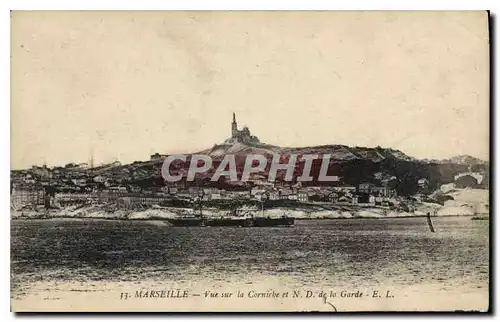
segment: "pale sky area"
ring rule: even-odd
[[[406,12],[402,13],[304,12],[211,12],[13,12],[12,16],[11,159],[13,169],[30,167],[34,164],[63,165],[70,162],[88,162],[92,152],[96,163],[118,160],[124,163],[148,159],[152,153],[188,153],[203,150],[230,137],[230,124],[235,111],[240,129],[245,125],[263,142],[281,146],[308,146],[330,144],[395,148],[415,157],[440,159],[462,154],[488,159],[489,117],[489,77],[488,24],[486,12]]]

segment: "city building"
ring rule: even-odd
[[[16,209],[26,206],[40,205],[44,204],[44,198],[45,194],[43,189],[35,187],[13,187],[11,195],[11,205]]]
[[[302,203],[308,202],[309,198],[308,199],[308,194],[304,192],[300,192],[296,195],[298,196],[298,201],[300,202],[304,202]]]
[[[58,206],[67,206],[71,205],[84,204],[96,201],[98,200],[97,194],[87,193],[56,193],[54,197],[54,204]]]
[[[358,189],[357,192],[359,193],[370,194],[376,196],[380,196],[389,198],[391,197],[395,197],[396,195],[396,191],[385,186],[376,186],[375,184],[371,183],[363,183],[358,185]]]
[[[420,188],[425,188],[428,184],[428,180],[426,178],[422,178],[418,180],[417,183]]]
[[[117,203],[120,208],[128,209],[133,208],[140,206],[147,206],[147,207],[155,205],[159,205],[163,202],[171,199],[164,196],[155,196],[133,195],[128,195],[126,196],[122,196],[117,199]]]

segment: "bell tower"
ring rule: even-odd
[[[237,136],[237,132],[238,132],[236,120],[235,114],[233,111],[233,120],[231,125],[232,125],[231,127],[232,133],[231,137],[234,138]]]

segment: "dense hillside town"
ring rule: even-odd
[[[161,175],[162,162],[168,155],[158,153],[151,155],[150,160],[123,164],[117,162],[99,165],[70,163],[60,167],[34,166],[29,169],[11,171],[11,202],[13,210],[50,211],[72,207],[98,206],[107,211],[131,211],[165,207],[175,209],[188,209],[202,201],[207,208],[226,209],[237,206],[258,209],[303,209],[305,213],[345,211],[358,214],[364,209],[375,209],[377,214],[401,213],[412,214],[423,208],[428,208],[435,212],[446,205],[465,209],[465,213],[476,213],[478,208],[488,208],[489,163],[469,156],[460,156],[447,160],[418,160],[394,149],[353,147],[337,145],[296,148],[284,148],[263,143],[245,127],[239,131],[234,113],[231,125],[231,137],[209,149],[196,153],[211,156],[215,164],[228,154],[235,154],[237,159],[252,154],[260,154],[269,158],[276,154],[283,155],[328,154],[330,158],[329,173],[334,180],[326,182],[317,181],[303,182],[296,180],[303,168],[298,161],[291,181],[283,180],[283,175],[272,182],[268,180],[268,167],[262,173],[254,173],[248,180],[231,181],[225,176],[214,182],[208,178],[213,168],[189,181],[184,177],[176,182],[166,182]],[[482,191],[483,198],[473,204],[456,202],[452,194],[464,189],[471,191]],[[173,170],[185,175],[188,161]],[[318,170],[313,162],[312,173]],[[238,164],[238,176],[242,166]]]

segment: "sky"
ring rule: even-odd
[[[465,154],[487,160],[489,156],[489,61],[487,12],[49,12],[13,12],[11,17],[11,168],[17,169],[45,163],[50,166],[89,161],[92,155],[96,164],[118,160],[124,163],[148,159],[152,153],[191,153],[203,150],[223,141],[230,136],[232,113],[235,112],[240,130],[245,124],[263,143],[294,147],[333,144],[394,148],[414,157],[440,159]]]

